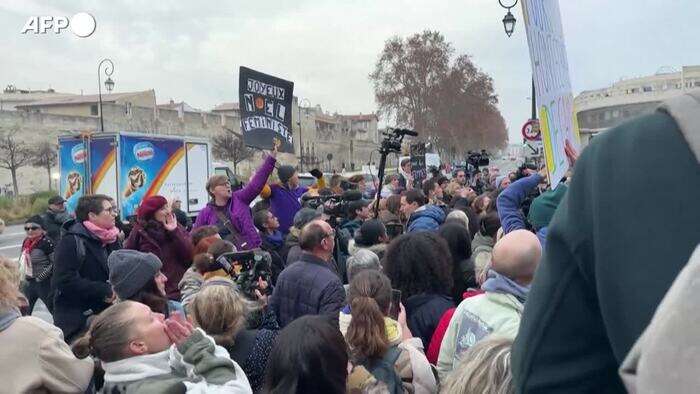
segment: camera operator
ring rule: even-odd
[[[347,206],[347,214],[348,218],[340,225],[340,231],[346,231],[350,238],[354,237],[356,231],[359,229],[363,222],[371,217],[371,211],[369,208],[371,201],[369,200],[362,199],[349,202]]]
[[[399,174],[399,185],[402,191],[405,190],[411,190],[413,187],[413,180],[411,174],[411,163],[410,158],[404,158],[400,164],[401,170]]]

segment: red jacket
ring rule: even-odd
[[[443,314],[432,336],[426,355],[429,362],[434,365],[437,364],[439,353],[444,336],[454,313],[455,313],[456,308],[450,308]],[[462,295],[463,299],[469,298],[484,293],[484,290],[468,290]]]
[[[190,234],[180,225],[174,230],[170,232],[165,230],[162,225],[156,224],[152,227],[145,229],[141,224],[137,223],[134,227],[125,243],[125,248],[137,250],[143,252],[150,252],[158,256],[163,265],[161,271],[168,279],[165,285],[167,297],[174,300],[180,301],[180,292],[178,288],[178,284],[182,278],[185,272],[191,265],[191,260],[193,247]]]

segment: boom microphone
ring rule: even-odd
[[[394,133],[398,135],[407,135],[415,137],[418,136],[418,132],[408,129],[393,129]]]

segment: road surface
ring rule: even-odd
[[[5,231],[0,236],[0,255],[8,257],[14,261],[16,261],[21,251],[21,245],[25,235],[23,223],[19,225],[6,226]],[[40,299],[36,304],[34,309],[33,316],[40,318],[50,323],[54,322],[46,307]]]

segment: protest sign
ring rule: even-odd
[[[535,86],[540,125],[541,136],[544,148],[545,160],[552,188],[555,188],[568,169],[569,164],[565,154],[565,141],[569,140],[574,147],[579,148],[579,133],[574,109],[567,57],[558,0],[522,0],[522,6]]]
[[[293,135],[291,126],[292,118],[292,112],[293,82],[285,80],[244,67],[240,67],[239,76],[239,104],[241,119],[241,129],[245,145],[261,149],[272,149],[275,139],[280,140],[279,152],[294,153]]]
[[[419,143],[415,144],[411,144],[410,149],[411,167],[411,171],[413,179],[414,187],[419,188],[421,187],[422,183],[427,177],[426,164],[426,148],[424,143]]]

